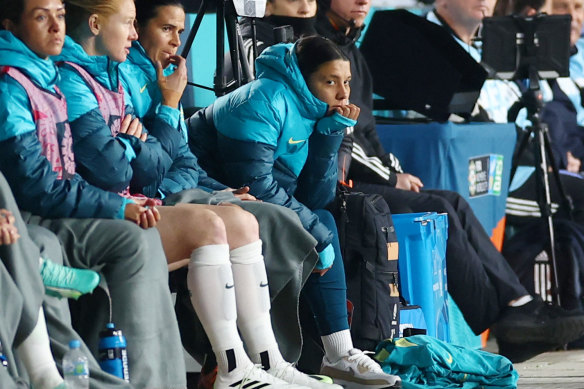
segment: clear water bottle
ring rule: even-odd
[[[63,359],[63,370],[65,383],[68,389],[85,389],[89,388],[89,375],[88,358],[80,350],[80,340],[72,340],[69,344],[69,349]]]

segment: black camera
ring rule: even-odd
[[[540,79],[551,79],[569,76],[571,16],[567,15],[553,15],[539,14],[533,17],[510,16],[487,18],[483,20],[482,39],[483,43],[482,52],[482,62],[490,72],[489,76],[501,79],[514,80],[533,79],[535,71]]]

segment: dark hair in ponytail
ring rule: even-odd
[[[333,41],[319,36],[309,36],[301,38],[297,41],[295,51],[298,62],[298,66],[305,80],[308,81],[311,74],[318,70],[321,65],[327,62],[335,60],[349,61],[349,59]]]

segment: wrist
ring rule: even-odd
[[[165,98],[163,97],[162,101],[162,105],[163,105],[176,109],[178,109],[180,98],[172,98],[174,97],[169,98]]]

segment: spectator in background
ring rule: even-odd
[[[261,54],[265,48],[277,43],[274,31],[274,28],[288,25],[292,27],[293,33],[292,41],[295,41],[303,36],[307,36],[316,34],[315,26],[316,20],[317,0],[267,0],[266,7],[266,12],[264,18],[257,19],[256,23],[257,43],[257,55]],[[255,60],[254,56],[252,36],[252,27],[250,18],[242,18],[240,22],[241,24],[242,34],[249,64],[253,73]]]

